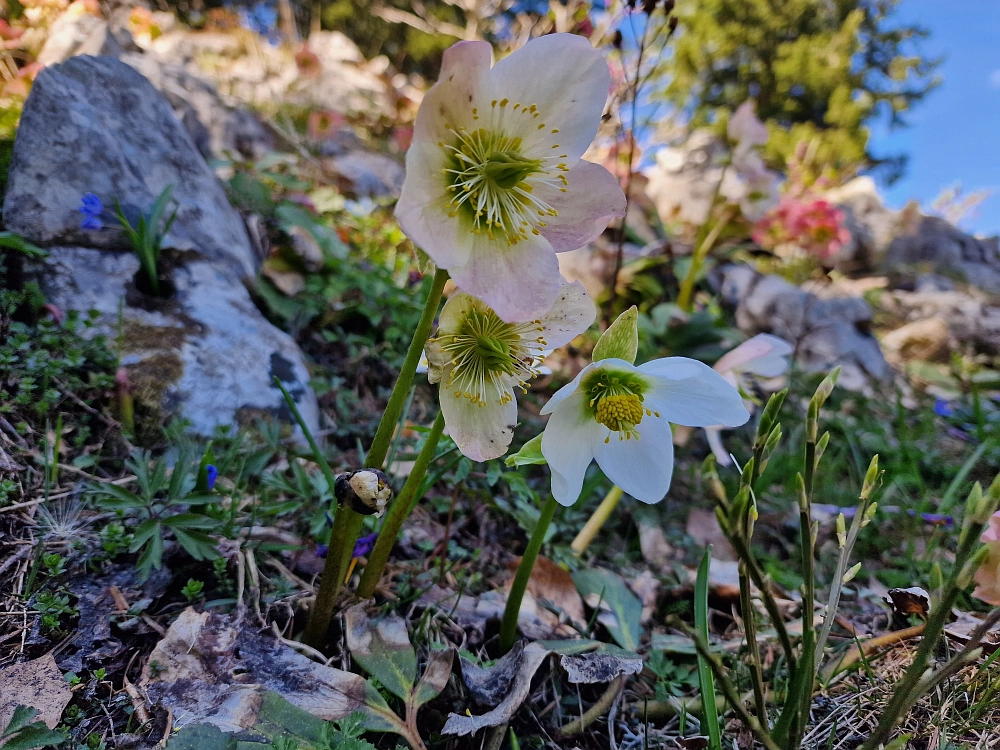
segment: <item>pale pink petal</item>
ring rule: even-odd
[[[540,318],[546,347],[551,350],[563,346],[588,329],[596,318],[596,307],[586,290],[580,282],[563,282],[559,296],[551,309]]]
[[[705,427],[706,436],[709,446],[715,457],[718,465],[725,467],[731,466],[733,462],[721,439],[721,429],[717,427]]]
[[[1000,544],[992,541],[988,546],[989,551],[987,558],[980,566],[974,575],[974,580],[977,586],[972,595],[977,598],[987,603],[995,606],[1000,605]]]
[[[440,405],[449,434],[463,454],[474,461],[487,461],[503,455],[509,447],[517,420],[517,404],[513,398],[504,405],[495,400],[482,405],[472,403],[468,398],[457,396],[442,383],[439,392]]]
[[[768,377],[775,377],[783,373],[787,369],[788,363],[782,358],[793,353],[793,348],[791,344],[776,336],[769,334],[758,334],[725,354],[717,361],[713,368],[718,372],[724,374],[728,372],[747,372]],[[779,363],[784,365],[783,369],[771,374],[775,367],[773,357],[778,357]],[[758,361],[764,363],[758,367]],[[763,366],[764,372],[758,370]]]
[[[991,515],[987,527],[982,534],[980,540],[983,543],[996,542],[1000,542],[1000,512]]]
[[[663,499],[669,489],[673,468],[673,448],[670,424],[666,419],[646,416],[637,427],[639,438],[619,439],[618,434],[605,429],[607,442],[600,438],[594,447],[595,458],[608,479],[628,494],[645,503],[656,503]]]
[[[504,124],[512,135],[519,135],[528,152],[550,156],[553,144],[559,144],[558,154],[567,154],[566,163],[571,167],[585,152],[597,134],[611,82],[608,66],[603,56],[583,37],[565,33],[556,33],[534,39],[495,65],[490,75],[496,98],[509,98]],[[520,105],[518,112],[535,105],[540,117],[518,116],[512,108],[515,103]]]
[[[549,420],[543,433],[541,450],[550,468],[552,496],[561,504],[569,507],[578,500],[587,469],[593,457],[593,442],[600,439],[601,427],[585,409],[585,395],[578,391],[561,401]]]
[[[605,167],[581,160],[566,173],[567,181],[566,192],[549,185],[541,185],[535,188],[534,194],[557,210],[558,216],[545,218],[546,226],[538,230],[549,240],[556,252],[570,251],[585,246],[600,236],[612,219],[624,216],[626,204],[625,196],[617,180]]]
[[[511,246],[503,239],[491,240],[486,234],[469,234],[468,239],[472,246],[465,265],[447,267],[458,288],[479,298],[492,308],[501,319],[507,322],[524,322],[540,318],[552,307],[558,297],[563,280],[558,271],[558,261],[547,240],[540,236],[531,235]]]
[[[446,268],[466,263],[472,246],[471,233],[463,229],[458,217],[449,216],[450,211],[447,184],[442,172],[446,165],[445,151],[434,145],[423,142],[414,142],[406,154],[406,174],[400,198],[395,209],[395,215],[402,230],[413,242],[426,252],[439,267]]]
[[[436,145],[440,141],[450,142],[454,136],[447,128],[470,129],[473,122],[472,110],[474,106],[489,106],[491,91],[489,87],[489,75],[492,53],[491,44],[483,41],[465,41],[453,45],[444,52],[440,77],[437,82],[424,96],[414,125],[414,144],[421,141]]]
[[[744,424],[750,416],[738,391],[719,374],[703,363],[688,358],[675,357],[655,360],[640,366],[637,371],[650,377],[651,387],[644,395],[646,408],[660,413],[662,417],[676,424],[700,427],[721,425],[728,426],[738,426]]]

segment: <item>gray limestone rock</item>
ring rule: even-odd
[[[223,189],[167,103],[146,78],[127,65],[112,58],[80,56],[41,71],[24,108],[13,154],[3,212],[5,227],[44,247],[57,244],[129,249],[121,232],[81,230],[78,209],[81,197],[91,191],[112,207],[115,199],[146,210],[166,187],[172,184],[177,216],[165,244],[180,250],[196,250],[201,256],[233,266],[243,278],[252,278],[260,267],[241,217],[229,203]]]
[[[884,271],[895,277],[931,272],[958,277],[989,294],[1000,294],[1000,237],[981,238],[970,235],[941,218],[932,216],[922,216],[910,230],[895,238],[888,247],[883,264]]]
[[[189,420],[194,431],[203,434],[268,415],[290,422],[285,401],[272,380],[276,375],[296,400],[309,428],[318,430],[319,410],[301,354],[293,340],[268,322],[253,303],[244,282],[254,278],[258,262],[239,214],[230,206],[222,188],[168,105],[144,77],[113,58],[75,57],[40,73],[26,104],[15,144],[4,211],[5,226],[50,249],[47,260],[26,262],[26,275],[38,281],[49,300],[62,308],[101,313],[94,331],[121,342],[123,363],[138,401],[151,408]],[[178,217],[164,243],[163,259],[174,293],[162,298],[140,293],[134,281],[140,264],[118,230],[81,231],[77,207],[84,192],[93,191],[110,203],[113,197],[145,210],[166,185],[173,185]]]
[[[839,365],[842,369],[839,384],[853,390],[864,390],[871,380],[883,380],[891,377],[891,371],[870,328],[872,313],[867,303],[859,297],[834,297],[825,299],[795,286],[779,276],[759,274],[748,266],[730,265],[720,270],[717,278],[723,298],[736,309],[736,322],[740,329],[750,335],[765,332],[779,336],[795,345],[795,361],[807,372],[825,371]]]

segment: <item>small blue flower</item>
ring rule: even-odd
[[[103,203],[97,195],[92,193],[87,193],[82,197],[79,212],[85,217],[81,220],[80,227],[87,230],[98,230],[102,229],[104,225],[101,217],[104,211]]]
[[[328,554],[328,545],[320,544],[316,544],[316,557],[321,558],[326,558]]]
[[[942,417],[948,417],[953,416],[954,412],[947,400],[941,398],[937,398],[933,407],[936,414]]]
[[[278,13],[276,8],[264,2],[259,2],[248,9],[240,9],[239,13],[241,26],[267,39],[270,44],[275,45],[279,43],[281,38],[277,29]]]
[[[210,464],[206,466],[207,488],[210,492],[212,490],[217,479],[218,475],[218,469],[213,465]]]
[[[353,558],[363,557],[368,555],[373,549],[378,536],[377,532],[357,539],[353,553]]]

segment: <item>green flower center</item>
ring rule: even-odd
[[[549,129],[545,123],[538,120],[540,114],[536,106],[524,107],[518,103],[508,108],[509,99],[492,102],[490,114],[484,117],[491,126],[468,130],[446,126],[455,136],[450,144],[441,141],[438,145],[448,151],[448,162],[443,172],[448,184],[450,215],[462,217],[470,223],[473,232],[486,234],[492,239],[500,236],[512,245],[545,227],[545,218],[559,215],[551,205],[534,194],[536,186],[547,185],[565,192],[568,187],[566,154],[559,154],[560,144],[552,144],[538,154],[528,155],[520,137],[507,135],[512,119],[515,131],[527,128]],[[481,120],[478,109],[472,108],[473,120]],[[558,133],[558,129],[551,129],[550,134]]]
[[[620,440],[639,439],[639,432],[636,428],[642,421],[644,416],[661,416],[657,413],[643,407],[643,395],[647,387],[646,381],[635,373],[609,370],[596,370],[582,383],[582,389],[589,397],[588,406],[595,420],[613,432],[617,432]],[[610,433],[605,439],[605,443],[610,442]]]
[[[542,335],[543,328],[539,320],[515,324],[503,322],[491,308],[480,303],[468,311],[454,333],[446,333],[439,336],[442,350],[451,356],[451,372],[444,386],[478,404],[497,403],[504,404],[513,399],[513,387],[524,387],[536,373],[535,367],[546,344]]]

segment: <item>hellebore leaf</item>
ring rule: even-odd
[[[365,611],[365,604],[359,604],[346,612],[346,631],[348,648],[352,656],[364,670],[374,677],[391,693],[404,700],[408,699],[416,681],[417,661],[415,652],[410,643],[405,622],[401,617],[389,616],[376,620],[369,619]]]
[[[634,651],[638,648],[641,635],[641,626],[642,602],[627,587],[621,578],[607,570],[596,568],[577,571],[572,577],[580,594],[591,607],[600,607],[604,612],[598,616],[598,621],[605,626],[618,645],[627,650]]]
[[[638,312],[636,307],[632,306],[618,317],[601,336],[593,351],[592,358],[594,362],[610,358],[621,359],[631,364],[635,361],[638,349]]]

